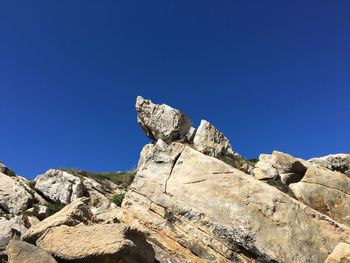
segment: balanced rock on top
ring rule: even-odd
[[[171,107],[165,104],[157,105],[159,104],[153,104],[151,100],[147,100],[140,96],[138,96],[136,102],[137,119],[139,123],[145,132],[148,137],[154,140],[162,139],[164,141],[168,143],[171,142],[184,139],[187,134],[192,126],[192,121],[188,117],[178,110]]]

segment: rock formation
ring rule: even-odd
[[[164,140],[166,142],[170,142],[176,140],[182,140],[189,131],[192,125],[192,121],[186,116],[178,110],[174,109],[169,106],[164,104],[160,105],[154,104],[149,100],[146,100],[140,96],[138,96],[136,102],[137,119],[139,123],[145,132],[148,137],[155,140],[160,139]]]
[[[24,263],[59,262],[146,263],[150,262],[167,263],[217,262],[296,263],[331,263],[350,262],[350,154],[336,154],[305,160],[277,151],[267,154],[261,154],[257,163],[253,164],[234,151],[227,137],[210,123],[202,119],[198,128],[193,127],[191,120],[180,111],[164,104],[156,104],[139,96],[136,102],[138,122],[152,142],[144,146],[141,152],[136,173],[127,173],[126,182],[119,173],[103,173],[97,174],[71,169],[51,169],[31,181],[17,175],[4,164],[0,162],[0,262]]]

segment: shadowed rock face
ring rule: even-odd
[[[333,171],[337,171],[342,173],[350,177],[350,154],[333,154],[322,157],[309,159],[311,160],[308,161],[318,166],[324,167]]]
[[[169,146],[162,144],[157,144],[149,151],[143,164],[140,168],[123,204],[125,210],[123,221],[131,223],[137,222],[146,231],[150,232],[153,244],[158,247],[160,257],[165,255],[175,262],[194,262],[202,260],[217,262],[249,262],[256,260],[263,262],[323,262],[336,245],[341,241],[350,242],[350,229],[337,223],[331,219],[302,204],[272,187],[251,177],[216,159],[206,156],[191,148],[178,143],[174,143]],[[175,253],[173,249],[181,251],[182,258]]]

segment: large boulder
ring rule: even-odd
[[[273,179],[279,179],[283,183],[287,185],[291,183],[300,181],[303,177],[307,169],[310,165],[306,161],[299,158],[296,158],[288,154],[277,151],[273,151],[271,155],[267,154],[262,154],[259,156],[259,160],[256,164],[253,173],[255,177],[260,180]]]
[[[322,167],[310,167],[301,181],[297,183],[290,184],[290,188],[298,200],[304,203],[318,211],[331,217],[335,220],[346,225],[350,226],[350,178],[343,174],[338,172],[334,172]]]
[[[192,126],[192,121],[180,111],[169,106],[164,104],[160,104],[162,105],[152,103],[150,100],[147,100],[140,96],[138,96],[136,102],[137,119],[139,123],[148,137],[154,140],[162,139],[166,142],[170,142],[184,139],[187,134]]]
[[[68,204],[73,201],[83,196],[83,187],[82,180],[78,177],[61,170],[51,169],[45,173],[36,177],[35,180],[35,190],[39,192],[51,201],[64,204]]]
[[[225,135],[212,125],[212,124],[205,120],[201,120],[200,125],[197,130],[193,140],[193,144],[194,148],[203,153],[210,156],[214,157],[219,158],[227,156],[233,156],[234,154],[230,143],[228,139],[224,136]]]
[[[279,191],[275,188],[241,172],[219,160],[205,155],[189,147],[179,143],[173,143],[169,146],[156,144],[147,155],[146,159],[140,168],[122,204],[124,211],[120,219],[129,224],[134,224],[150,234],[149,240],[153,245],[156,252],[156,259],[162,262],[254,262],[323,262],[338,243],[350,241],[350,229],[338,223]]]
[[[119,262],[133,262],[154,263],[154,252],[152,246],[146,242],[144,234],[135,229],[128,227],[123,224],[98,224],[89,226],[83,225],[79,225],[74,227],[64,226],[53,228],[48,231],[37,241],[37,245],[41,248],[51,253],[60,259],[66,261],[92,263],[98,262],[102,263]]]
[[[318,166],[324,167],[333,171],[337,171],[345,174],[350,177],[350,154],[333,154],[317,158],[313,158],[309,160],[308,161]]]
[[[20,181],[16,177],[8,176],[0,172],[0,210],[3,214],[7,214],[11,216],[18,215],[22,214],[33,200],[33,196],[28,192],[24,183]]]
[[[88,200],[87,198],[81,198],[74,201],[53,215],[45,219],[39,223],[30,228],[23,237],[23,240],[31,243],[35,244],[36,240],[46,231],[51,228],[56,227],[62,225],[74,226],[81,223],[87,224],[91,223],[92,219],[92,214],[87,204]]]
[[[334,248],[333,252],[329,255],[324,263],[350,263],[350,245],[346,243],[341,242]]]
[[[21,217],[15,216],[14,218],[8,219],[1,217],[0,218],[0,263],[6,256],[5,249],[12,238],[16,236],[19,237],[27,231],[27,229]]]
[[[9,263],[57,263],[57,262],[50,254],[35,246],[26,242],[18,240],[11,240],[6,250],[7,256],[8,254],[8,259]]]

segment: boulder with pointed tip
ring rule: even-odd
[[[162,139],[166,142],[171,142],[179,140],[183,140],[188,133],[192,125],[192,121],[185,115],[180,111],[169,106],[164,104],[160,104],[162,105],[151,103],[153,101],[147,100],[140,96],[138,96],[136,102],[137,119],[139,123],[145,132],[148,137],[154,140]]]
[[[224,136],[225,135],[212,125],[212,124],[205,120],[201,120],[200,126],[198,128],[195,134],[193,141],[193,145],[195,149],[205,154],[213,157],[220,158],[226,156],[233,156],[234,154],[230,143],[228,139]]]

